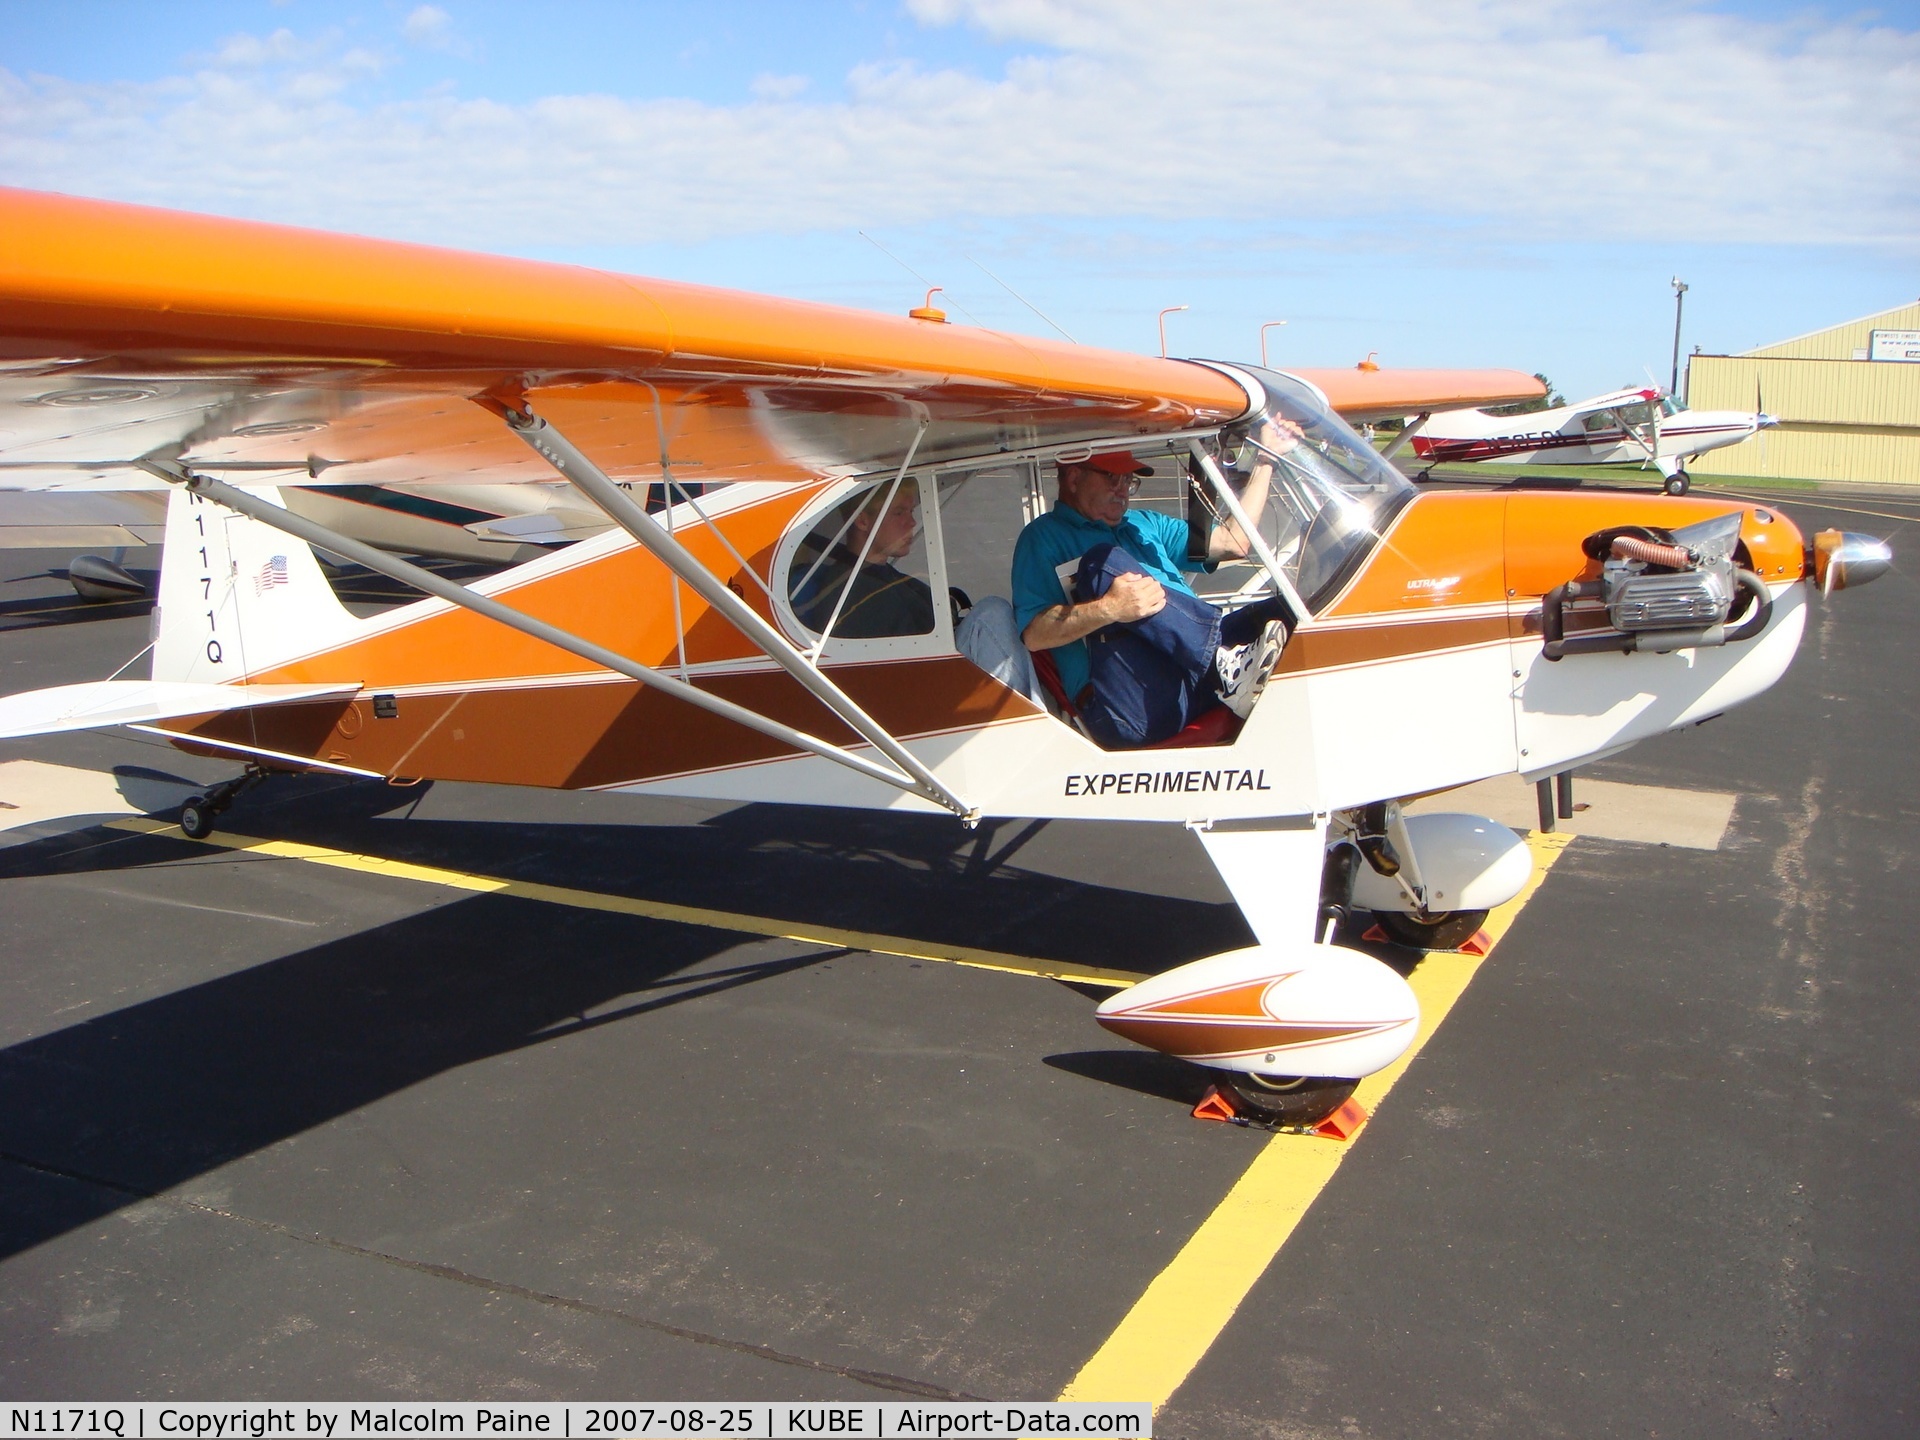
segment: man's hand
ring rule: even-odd
[[[1275,455],[1285,454],[1304,438],[1304,430],[1297,423],[1284,418],[1270,419],[1264,422],[1254,436],[1257,442]]]
[[[1103,623],[1123,623],[1144,619],[1162,610],[1166,604],[1165,590],[1158,581],[1149,575],[1125,572],[1115,576],[1106,595],[1088,608],[1097,607],[1104,617]]]
[[[1140,620],[1162,611],[1167,602],[1165,589],[1157,579],[1141,573],[1123,572],[1114,577],[1106,595],[1096,600],[1071,605],[1063,604],[1037,614],[1022,633],[1027,649],[1034,651],[1049,650],[1080,640],[1110,624]]]

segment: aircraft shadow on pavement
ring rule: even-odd
[[[765,804],[741,806],[693,824],[515,823],[487,819],[415,818],[397,824],[380,816],[409,811],[426,786],[404,791],[380,784],[284,780],[252,793],[226,817],[234,830],[505,878],[866,932],[876,932],[1105,968],[1157,970],[1251,942],[1237,907],[1080,882],[1021,868],[1014,862],[1047,821],[987,821],[971,832],[949,818]],[[271,803],[278,786],[310,786],[294,803]],[[254,795],[270,797],[257,811],[247,808]],[[1141,845],[1166,838],[1141,834]]]
[[[506,897],[481,894],[174,991],[0,1050],[0,1156],[68,1183],[9,1187],[19,1198],[0,1208],[0,1256],[12,1254],[456,1068],[749,984],[845,954],[829,948],[718,969],[708,963],[741,943],[740,933]],[[493,874],[832,925],[1110,965],[1147,954],[1167,966],[1248,941],[1235,907],[1149,896],[1017,870],[1004,861],[1033,831],[1026,823],[968,834],[955,825],[750,806],[690,825],[583,825],[380,819],[417,795],[380,785],[282,781],[306,787],[298,802],[232,812],[233,829]],[[123,872],[182,860],[181,839],[93,828],[0,851],[0,876]],[[1157,1066],[1178,1066],[1144,1054],[1075,1071],[1112,1083],[1172,1086]]]
[[[59,1185],[33,1203],[0,1206],[0,1255],[15,1254],[99,1217],[458,1067],[757,982],[844,953],[828,951],[684,973],[739,943],[734,935],[483,895],[443,906],[176,991],[0,1050],[0,1152],[24,1167],[93,1183]]]
[[[1199,1103],[1215,1076],[1208,1070],[1160,1052],[1134,1048],[1061,1053],[1044,1057],[1044,1063],[1054,1069],[1137,1093],[1190,1107]]]

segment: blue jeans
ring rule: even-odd
[[[1021,636],[1011,604],[1000,596],[986,596],[977,602],[955,628],[956,648],[977,666],[1009,687],[1020,692],[1042,709],[1048,708],[1045,694],[1035,674],[1030,654]]]
[[[1168,586],[1164,609],[1140,620],[1107,625],[1087,638],[1091,665],[1090,693],[1077,705],[1089,732],[1104,749],[1135,748],[1169,738],[1219,702],[1215,689],[1215,663],[1218,647],[1249,643],[1270,620],[1288,618],[1280,597],[1271,597],[1226,614],[1195,596]],[[1074,577],[1073,593],[1076,604],[1103,597],[1119,573],[1147,574],[1131,555],[1115,545],[1101,544],[1086,552]]]

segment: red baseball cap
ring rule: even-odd
[[[1129,451],[1110,451],[1072,460],[1062,457],[1056,462],[1063,468],[1083,466],[1116,476],[1133,476],[1150,474],[1153,467],[1142,462]]]

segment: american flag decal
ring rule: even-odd
[[[283,555],[274,555],[262,568],[254,579],[256,595],[262,594],[269,589],[289,583],[289,576],[287,558]]]

